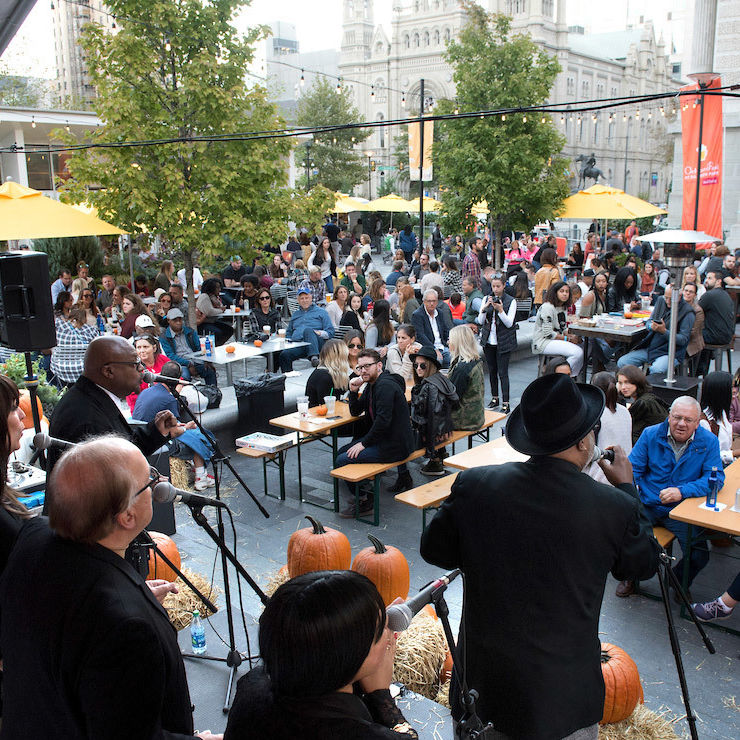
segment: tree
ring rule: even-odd
[[[76,265],[82,260],[90,266],[90,274],[99,280],[106,269],[104,265],[103,252],[99,238],[94,236],[72,237],[41,239],[34,239],[34,248],[47,254],[51,279],[55,281],[61,268],[68,268],[74,277],[76,273]]]
[[[501,265],[501,233],[504,228],[528,228],[546,218],[553,218],[569,192],[566,172],[568,160],[558,155],[565,143],[549,117],[530,113],[526,117],[521,114],[454,120],[440,122],[433,150],[435,171],[439,180],[441,197],[447,212],[445,223],[450,230],[467,229],[471,206],[482,199],[487,201],[496,242],[496,267]],[[510,34],[510,18],[499,14],[488,14],[478,5],[467,0],[463,3],[468,17],[459,39],[448,44],[445,57],[452,67],[457,94],[457,105],[452,101],[440,101],[436,113],[452,113],[457,106],[462,111],[507,109],[542,104],[547,100],[560,67],[556,59],[537,46],[528,35]]]
[[[355,149],[355,145],[367,139],[370,134],[369,130],[354,128],[337,130],[315,135],[310,146],[310,157],[318,174],[311,176],[311,181],[321,184],[330,190],[348,193],[358,184],[367,180],[366,164],[361,153]],[[317,77],[308,93],[302,96],[298,104],[296,119],[297,125],[303,127],[339,126],[361,122],[360,113],[352,104],[348,93],[343,91],[337,94],[336,89],[326,78]],[[305,153],[296,156],[297,167],[305,160]],[[305,174],[298,183],[306,186]]]
[[[186,270],[188,295],[192,298],[192,264],[199,255],[227,255],[225,235],[250,246],[284,242],[292,214],[305,198],[287,187],[288,155],[293,143],[290,138],[269,137],[238,141],[228,136],[286,128],[262,86],[247,87],[244,73],[263,29],[253,29],[244,37],[239,37],[229,21],[245,0],[212,0],[205,5],[201,0],[106,0],[106,8],[117,17],[118,31],[113,35],[97,25],[88,24],[81,40],[93,84],[98,88],[95,109],[104,124],[87,135],[85,142],[105,147],[74,151],[67,165],[72,176],[63,187],[67,199],[94,203],[101,217],[133,233],[161,234],[164,242],[182,255]],[[186,141],[119,146],[121,142],[165,142],[176,138]],[[312,202],[323,213],[327,208],[319,194]],[[242,251],[247,260],[256,255],[255,248]],[[71,143],[63,130],[54,135]]]
[[[0,65],[0,104],[6,106],[36,108],[42,107],[46,93],[43,81],[37,78],[14,75],[9,73],[5,65]]]

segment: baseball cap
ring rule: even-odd
[[[167,312],[166,317],[169,320],[180,318],[185,318],[181,310],[176,308],[172,308]]]
[[[311,294],[311,290],[308,286],[303,286],[298,289],[298,295],[305,294]]]
[[[155,289],[154,294],[153,294],[155,299],[159,300],[160,297],[167,292],[162,288],[159,288]]]
[[[149,326],[154,326],[154,323],[150,317],[146,315],[140,315],[135,321],[135,325],[140,327]]]

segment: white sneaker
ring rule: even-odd
[[[196,491],[202,491],[207,490],[205,489],[209,487],[209,483],[206,475],[202,477],[199,477],[195,479],[194,487]]]
[[[215,480],[213,476],[207,473],[205,477],[207,484],[208,487],[215,487]]]

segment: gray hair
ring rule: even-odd
[[[430,296],[433,296],[435,300],[439,300],[439,296],[436,290],[435,290],[431,288],[424,292],[423,299],[425,299]]]
[[[675,408],[690,406],[696,411],[697,415],[701,415],[702,412],[700,403],[693,397],[685,395],[677,398],[673,401],[670,407],[670,411],[673,412]]]

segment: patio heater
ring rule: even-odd
[[[664,243],[662,250],[664,263],[671,273],[671,310],[669,334],[668,368],[664,382],[669,386],[675,383],[674,368],[676,345],[677,319],[678,314],[677,309],[680,298],[680,287],[684,269],[692,263],[695,245],[688,243]]]

